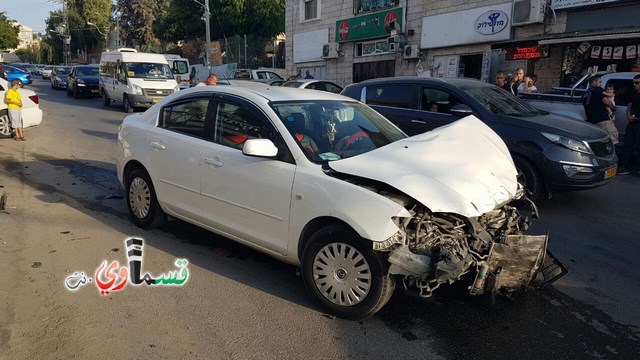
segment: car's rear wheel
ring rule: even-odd
[[[111,102],[111,101],[107,95],[106,91],[103,89],[101,93],[102,97],[102,100],[103,106],[109,106]]]
[[[126,197],[127,207],[133,222],[139,227],[148,229],[161,226],[166,221],[166,215],[159,205],[152,182],[147,172],[143,168],[139,167],[131,170],[126,176]]]
[[[7,109],[6,110],[0,111],[0,137],[5,138],[6,138],[10,137],[12,133],[12,129]]]
[[[123,100],[123,109],[125,113],[131,113],[133,112],[133,108],[130,103],[129,99],[127,95],[124,95]]]
[[[542,178],[539,173],[537,169],[528,160],[518,157],[513,158],[517,171],[517,179],[519,183],[523,185],[523,187],[529,191],[529,198],[534,201],[538,199],[542,193],[544,186]]]
[[[385,305],[393,293],[395,282],[393,278],[388,274],[386,260],[382,259],[380,255],[373,251],[372,246],[360,237],[352,230],[346,226],[338,224],[333,224],[325,227],[316,232],[310,239],[303,252],[301,263],[303,279],[307,291],[329,312],[342,318],[355,319],[371,316]]]

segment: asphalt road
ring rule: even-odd
[[[425,300],[399,291],[377,315],[362,321],[346,321],[323,314],[306,293],[295,268],[180,221],[172,221],[160,229],[140,231],[128,220],[122,192],[117,185],[114,162],[117,128],[125,115],[119,106],[103,107],[99,99],[73,99],[39,79],[31,86],[39,95],[45,115],[42,126],[26,129],[27,142],[0,140],[0,190],[7,194],[7,208],[0,216],[0,331],[0,359],[190,359],[195,358],[292,359],[640,359],[640,270],[640,178],[619,175],[610,185],[593,190],[555,195],[538,203],[541,216],[529,233],[550,233],[550,250],[565,264],[570,273],[550,287],[528,291],[511,300],[499,299],[493,304],[488,297],[471,297],[457,287],[439,290],[433,298]],[[124,240],[131,235],[145,238],[143,269],[155,275],[175,269],[175,259],[188,259],[189,279],[183,286],[147,287],[126,286],[120,291],[103,296],[92,282],[74,292],[67,290],[65,279],[77,271],[93,278],[102,261],[126,263]]]

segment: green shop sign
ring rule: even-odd
[[[336,21],[336,34],[335,38],[337,42],[346,42],[388,36],[391,30],[389,26],[391,22],[395,22],[402,27],[403,11],[402,7],[390,10],[364,15],[348,19],[340,20]]]

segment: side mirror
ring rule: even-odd
[[[473,114],[472,110],[468,105],[464,104],[459,104],[454,106],[450,109],[450,113],[453,115],[462,117]]]
[[[242,151],[244,155],[249,156],[269,158],[275,157],[278,153],[278,149],[271,140],[267,139],[247,139],[244,144]]]

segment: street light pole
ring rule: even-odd
[[[64,27],[65,28],[64,32],[63,41],[63,49],[64,65],[68,65],[70,61],[70,43],[71,39],[69,30],[68,15],[68,10],[67,1],[63,0]]]

